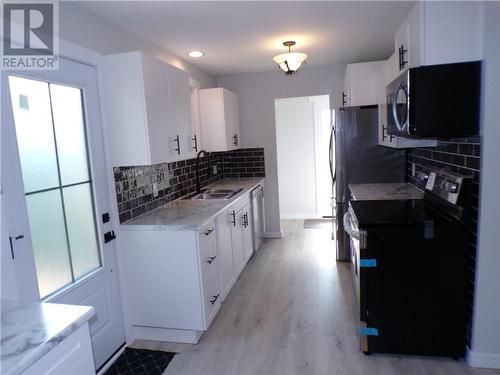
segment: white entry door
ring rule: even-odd
[[[40,301],[94,306],[97,314],[90,322],[90,326],[96,370],[125,343],[123,319],[116,267],[114,241],[104,241],[104,234],[111,231],[111,221],[105,217],[110,207],[96,71],[95,67],[61,58],[58,71],[34,71],[2,72],[1,90],[2,94],[2,169],[4,235],[10,239],[10,256],[15,276],[19,298],[24,301]]]

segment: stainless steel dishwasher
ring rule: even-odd
[[[253,242],[254,250],[257,251],[260,247],[264,234],[265,224],[264,201],[264,190],[262,185],[260,185],[251,191],[251,206],[253,226]]]

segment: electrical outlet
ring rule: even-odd
[[[218,170],[217,165],[213,165],[212,167],[213,175],[217,175]]]
[[[153,197],[156,197],[154,198],[158,197],[158,185],[155,181],[155,183],[153,183]]]

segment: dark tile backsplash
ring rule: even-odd
[[[257,177],[265,177],[264,152],[263,148],[250,148],[248,149],[239,149],[224,153],[224,178],[234,178]]]
[[[426,171],[430,168],[446,169],[452,172],[473,176],[472,189],[472,221],[470,231],[469,257],[468,278],[468,311],[467,344],[470,345],[470,340],[472,329],[472,315],[474,299],[474,287],[476,263],[477,229],[479,206],[480,159],[480,136],[473,136],[473,137],[444,140],[438,141],[438,145],[433,147],[409,149],[407,155],[407,177],[409,182],[424,190],[425,182],[421,182],[412,177],[412,164],[415,164],[416,171]]]
[[[169,163],[163,163],[151,166],[130,166],[114,168],[115,185],[120,224],[130,220],[174,200],[196,191],[195,164],[196,158]],[[200,159],[200,182],[203,187],[225,178],[265,177],[264,164],[264,148],[253,148],[251,149],[242,149],[226,152],[214,152]],[[158,196],[153,198],[153,185],[156,181],[158,188]],[[213,175],[213,168],[216,164],[218,173]]]

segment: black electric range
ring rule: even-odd
[[[361,350],[365,353],[384,353],[447,356],[457,358],[463,356],[465,349],[466,319],[466,271],[468,243],[468,213],[471,178],[440,171],[429,173],[424,200],[351,201],[348,211],[344,217],[344,226],[350,237],[352,253],[352,273],[360,324],[359,330]]]

